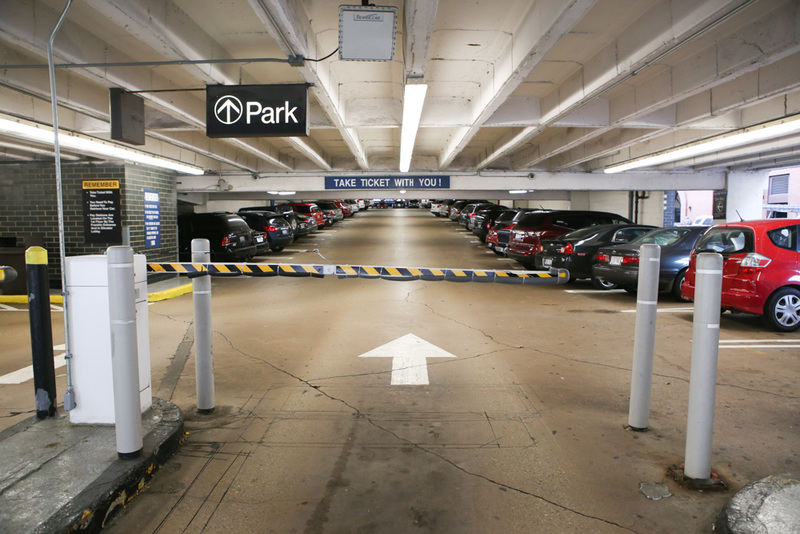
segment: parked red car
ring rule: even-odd
[[[715,252],[723,255],[723,271],[721,304],[722,310],[735,310],[763,316],[766,324],[777,331],[792,331],[800,328],[800,249],[798,235],[800,231],[800,219],[770,219],[725,224],[712,227],[699,239],[692,254],[688,271],[681,289],[684,297],[690,300],[694,299],[696,253]]]
[[[598,225],[613,224],[633,224],[633,222],[622,216],[608,212],[560,210],[556,211],[534,212],[525,215],[518,221],[510,233],[506,255],[522,264],[527,269],[535,269],[535,257],[542,240],[557,237],[577,229]]]
[[[281,206],[290,206],[296,213],[300,213],[309,216],[313,217],[316,221],[319,228],[322,228],[326,226],[326,220],[324,214],[315,202],[301,202],[299,203],[289,203]]]

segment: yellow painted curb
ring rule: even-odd
[[[9,304],[28,304],[28,295],[0,295],[0,303]],[[50,304],[63,304],[63,295],[51,294],[50,297]]]
[[[173,288],[148,294],[148,302],[157,302],[180,296],[192,292],[192,284],[188,283],[183,285]],[[0,295],[0,304],[28,304],[28,295]],[[50,304],[63,304],[63,295],[50,294]]]
[[[188,283],[183,285],[173,288],[148,294],[148,302],[156,302],[173,298],[192,292],[192,283]]]

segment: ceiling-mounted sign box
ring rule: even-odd
[[[376,6],[340,5],[339,10],[339,56],[340,60],[365,61],[392,61],[394,54],[398,9],[392,6]]]
[[[275,137],[308,136],[308,93],[306,84],[279,84],[271,85],[207,86],[206,117],[206,131],[208,136],[214,138],[237,137]]]

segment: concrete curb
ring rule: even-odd
[[[153,405],[143,416],[143,454],[134,460],[121,460],[115,457],[113,426],[71,425],[63,414],[60,419],[38,422],[33,417],[0,433],[0,451],[5,453],[24,469],[4,480],[6,491],[1,494],[0,513],[6,526],[26,532],[39,533],[100,532],[109,519],[139,492],[145,489],[152,476],[176,451],[184,436],[183,413],[174,403],[153,397]],[[16,506],[24,499],[29,507],[40,508],[31,514]],[[59,445],[56,441],[71,441],[58,452],[50,453]],[[89,474],[91,467],[96,467],[93,475]],[[67,498],[60,500],[54,497],[62,495]],[[51,501],[61,503],[51,507]],[[44,445],[48,441],[55,441],[49,445]]]
[[[167,401],[153,398],[153,408],[144,416],[158,419],[155,423],[155,427],[144,438],[143,454],[135,460],[119,460],[110,466],[94,483],[79,494],[35,531],[43,533],[64,533],[80,531],[89,533],[100,532],[107,521],[140,491],[144,489],[154,474],[177,449],[183,439],[183,414],[177,406]]]

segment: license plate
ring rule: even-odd
[[[544,267],[550,267],[552,264],[553,259],[549,257],[544,257],[542,263]]]
[[[263,235],[255,235],[254,238],[256,244],[260,244],[264,242],[264,238]]]
[[[282,229],[281,233],[283,234],[281,235],[287,235],[289,233],[288,230],[289,229]]]
[[[621,265],[622,261],[622,257],[618,256],[612,256],[609,263],[611,264],[609,265]]]

